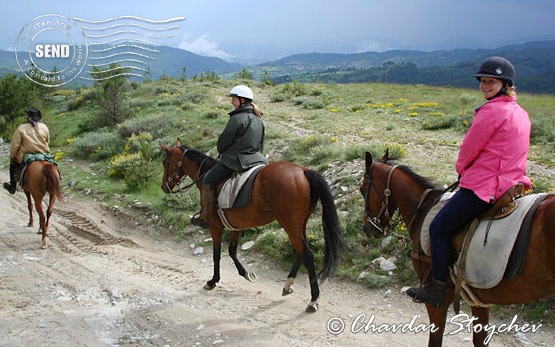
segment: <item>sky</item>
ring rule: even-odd
[[[156,21],[180,18],[172,22],[176,27],[161,44],[181,48],[203,56],[218,57],[230,62],[257,63],[276,60],[292,54],[318,52],[323,53],[353,53],[369,51],[380,52],[399,49],[431,50],[465,48],[495,48],[510,44],[538,40],[555,40],[555,0],[344,0],[340,1],[320,0],[283,0],[275,1],[253,0],[160,0],[156,1],[136,0],[132,1],[112,0],[79,1],[53,0],[18,0],[4,1],[0,9],[0,49],[13,50],[20,32],[34,18],[49,14],[94,21],[104,20],[120,16],[133,16]]]

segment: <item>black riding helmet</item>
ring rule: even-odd
[[[483,77],[491,77],[503,80],[510,86],[514,86],[515,75],[515,71],[514,67],[510,61],[502,57],[495,56],[489,58],[484,61],[480,67],[479,71],[476,74],[472,75],[479,80]]]

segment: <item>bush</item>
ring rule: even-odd
[[[124,181],[128,190],[131,191],[141,190],[147,187],[150,181],[157,175],[157,171],[159,168],[159,164],[148,160],[139,159],[132,162],[128,162],[126,166]]]
[[[108,158],[119,152],[123,145],[122,141],[118,134],[107,132],[94,132],[85,134],[81,137],[76,139],[73,143],[74,155],[78,158],[90,160],[99,160]]]
[[[450,114],[451,115],[439,116],[427,116],[421,127],[426,130],[435,130],[451,128],[455,126],[458,120],[458,116]]]

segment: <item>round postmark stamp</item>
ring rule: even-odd
[[[16,40],[15,53],[18,65],[27,78],[38,84],[48,87],[55,87],[69,83],[78,76],[85,66],[88,55],[87,39],[81,28],[70,18],[56,14],[45,14],[32,19],[21,29]]]

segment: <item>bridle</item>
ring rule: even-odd
[[[206,160],[205,158],[199,166],[194,178],[191,183],[184,187],[182,187],[176,190],[175,189],[179,184],[182,178],[187,176],[186,175],[182,176],[180,174],[181,171],[182,173],[183,159],[188,150],[189,149],[185,148],[180,159],[176,164],[174,168],[174,172],[172,176],[168,177],[166,174],[168,171],[168,167],[165,167],[164,174],[163,174],[166,181],[166,186],[170,193],[176,193],[188,190],[192,187],[198,182],[199,182],[200,178],[201,169]],[[169,155],[168,162],[168,166],[171,161],[171,156],[172,152],[167,154]],[[175,182],[173,189],[170,189],[169,184]]]
[[[364,195],[365,206],[364,211],[364,219],[384,235],[385,235],[390,225],[391,217],[389,211],[389,198],[391,194],[390,184],[392,175],[394,171],[398,165],[392,166],[388,174],[387,184],[383,192],[384,198],[381,203],[381,208],[379,212],[376,217],[371,217],[369,203],[370,189],[372,185],[373,176],[372,175],[372,170],[375,163],[374,161],[370,167],[367,173],[365,173],[364,178],[368,180],[368,184],[365,190]],[[381,226],[380,220],[382,215],[387,218],[387,222],[386,226]]]
[[[372,171],[373,167],[376,162],[373,162],[370,167],[367,173],[365,173],[364,178],[368,180],[368,185],[365,190],[364,195],[365,204],[364,213],[364,219],[373,227],[384,235],[385,235],[390,226],[391,217],[389,210],[389,198],[391,195],[390,185],[393,172],[399,166],[397,165],[392,166],[388,174],[387,184],[383,192],[384,198],[381,203],[381,208],[377,216],[371,217],[370,212],[369,201],[370,189],[373,180]],[[417,217],[417,212],[427,203],[434,203],[429,201],[426,203],[426,200],[431,192],[436,190],[432,188],[427,188],[423,192],[408,224],[406,229],[411,230],[413,224]],[[453,191],[458,185],[458,181],[446,188],[440,191],[440,195],[441,195],[448,191]],[[386,226],[382,227],[380,221],[382,214],[387,218],[387,222]]]

